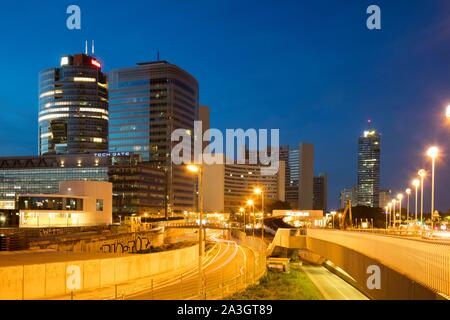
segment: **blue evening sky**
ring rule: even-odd
[[[84,39],[95,39],[97,56],[103,61],[105,70],[133,65],[137,62],[154,60],[159,49],[162,58],[180,66],[194,75],[200,82],[201,102],[212,108],[212,126],[218,128],[280,128],[282,143],[294,145],[301,141],[314,143],[316,152],[315,171],[329,173],[329,207],[337,207],[339,190],[356,184],[357,137],[365,129],[367,118],[373,119],[373,126],[382,133],[382,188],[405,189],[418,168],[428,164],[423,152],[429,144],[435,143],[442,147],[444,154],[438,163],[436,185],[438,210],[449,210],[450,151],[448,147],[450,124],[444,121],[443,112],[450,99],[450,2],[445,0],[402,0],[380,1],[350,0],[239,0],[81,1],[19,1],[0,4],[0,31],[2,46],[0,53],[0,106],[3,115],[0,119],[1,156],[37,154],[38,72],[42,69],[58,65],[61,54],[84,52]],[[82,12],[82,30],[70,32],[66,27],[66,7],[71,4],[80,5]],[[377,3],[382,9],[382,31],[369,31],[366,27],[366,7]]]

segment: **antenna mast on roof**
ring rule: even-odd
[[[85,44],[85,53],[87,56],[88,52],[88,42],[86,39]]]
[[[96,54],[95,53],[94,40],[92,40],[92,55]]]

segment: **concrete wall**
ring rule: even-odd
[[[164,233],[161,229],[160,231],[146,231],[133,233],[115,234],[92,235],[91,237],[79,239],[79,236],[64,235],[56,237],[51,240],[34,240],[29,243],[30,249],[52,249],[58,251],[68,251],[86,253],[121,253],[128,252],[130,253],[150,248],[150,246],[161,246],[164,242]]]
[[[137,255],[123,256],[115,258],[103,258],[89,260],[60,262],[54,263],[0,267],[0,300],[12,300],[49,298],[71,293],[66,287],[67,277],[67,267],[73,265],[78,266],[81,271],[81,290],[94,289],[113,285],[178,269],[195,263],[198,258],[198,245],[192,247],[158,253]]]

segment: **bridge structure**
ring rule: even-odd
[[[272,255],[277,247],[292,249],[297,249],[306,257],[315,257],[315,261],[319,263],[329,263],[348,281],[369,297],[373,299],[427,299],[450,299],[450,242],[396,236],[394,235],[324,229],[280,229],[276,233],[272,242],[267,249],[267,255]],[[379,278],[378,285],[374,286],[372,281],[378,276]]]
[[[197,229],[199,228],[199,224],[194,222],[190,222],[186,223],[167,223],[164,228],[172,229],[176,228],[177,229]],[[207,223],[203,224],[203,229],[207,229],[226,230],[230,230],[233,228],[229,225],[228,225],[220,223]]]

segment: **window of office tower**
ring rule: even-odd
[[[109,135],[109,150],[112,152],[131,152],[141,155],[143,161],[149,161],[149,140],[150,118],[150,102],[151,98],[150,81],[147,79],[127,79],[125,75],[120,71],[114,72],[110,73],[109,83],[110,95],[110,103],[109,108],[110,112]]]

